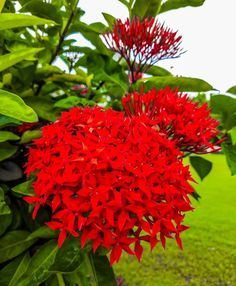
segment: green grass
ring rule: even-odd
[[[236,176],[232,177],[222,155],[207,155],[206,158],[213,162],[213,169],[203,182],[199,183],[196,188],[202,197],[199,202],[193,201],[196,211],[186,214],[186,224],[190,226],[190,229],[182,233],[184,251],[179,250],[174,241],[169,240],[165,251],[158,245],[151,254],[148,247],[146,247],[144,253],[141,263],[138,263],[135,258],[124,254],[119,263],[115,265],[115,271],[117,276],[122,276],[129,286],[184,286],[188,285],[193,286],[225,286],[227,285],[236,286]]]

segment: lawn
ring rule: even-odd
[[[151,254],[148,247],[145,250],[141,263],[139,264],[134,257],[123,255],[120,262],[115,265],[115,271],[117,276],[122,276],[128,286],[184,286],[188,285],[195,286],[224,286],[229,285],[236,286],[236,176],[232,177],[222,155],[207,155],[206,158],[214,163],[212,172],[206,177],[204,181],[198,184],[196,188],[201,196],[200,202],[193,201],[196,211],[187,214],[186,219],[186,223],[191,228],[182,234],[184,249],[183,251],[179,250],[174,241],[168,241],[166,250],[164,251],[159,244]]]

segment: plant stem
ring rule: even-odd
[[[65,27],[63,31],[60,36],[59,41],[57,45],[54,53],[53,53],[49,62],[49,64],[52,64],[58,55],[60,51],[66,36],[72,22],[75,15],[75,11],[77,6],[79,2],[79,0],[77,0],[72,10],[71,11],[69,18]],[[39,84],[37,90],[35,94],[38,95],[40,92],[44,84],[44,82],[40,83]]]
[[[66,286],[62,275],[59,271],[57,274],[56,274],[59,286]]]

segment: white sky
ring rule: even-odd
[[[165,21],[166,25],[175,30],[179,30],[179,34],[183,36],[183,40],[182,47],[188,51],[178,59],[162,61],[160,65],[170,70],[176,75],[188,76],[201,78],[207,81],[217,89],[223,92],[232,86],[236,84],[236,0],[206,0],[203,6],[195,8],[188,7],[181,9],[170,11],[160,15],[159,18],[161,21]],[[82,18],[84,22],[89,23],[100,21],[105,22],[101,13],[106,12],[118,18],[125,19],[127,16],[126,8],[117,0],[80,0],[80,7],[87,12]]]

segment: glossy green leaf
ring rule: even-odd
[[[17,284],[20,278],[25,272],[28,266],[30,259],[29,253],[28,252],[26,253],[21,255],[16,258],[11,262],[4,267],[0,272],[0,285],[3,286],[15,286],[19,285]]]
[[[30,142],[34,139],[40,138],[42,135],[42,131],[40,130],[28,130],[24,132],[19,143],[22,144],[24,144]]]
[[[229,93],[231,93],[236,95],[236,86],[233,86],[226,91]]]
[[[146,73],[153,76],[172,76],[172,74],[167,70],[161,67],[156,66],[152,66],[149,68],[148,69]]]
[[[94,266],[98,283],[97,285],[100,286],[105,286],[103,285],[110,286],[115,286],[117,285],[113,269],[110,265],[107,256],[102,256],[94,255],[91,257],[93,260]]]
[[[5,200],[4,192],[3,189],[0,188],[0,216],[5,215],[11,214],[11,211]]]
[[[210,172],[212,168],[212,162],[211,162],[206,159],[202,157],[196,156],[190,156],[190,162],[192,166],[195,170],[199,176],[202,181]]]
[[[13,133],[9,131],[0,131],[0,143],[3,142],[10,140],[19,140],[20,138],[20,137]]]
[[[116,18],[113,16],[107,13],[102,13],[103,16],[107,23],[108,23],[109,27],[113,27],[114,23],[116,22]]]
[[[60,115],[60,110],[59,110],[56,108],[54,108],[54,104],[55,102],[51,99],[47,97],[42,96],[34,97],[36,96],[32,96],[30,97],[26,97],[25,100],[26,104],[27,104],[37,113],[40,118],[50,121],[56,121],[57,119]]]
[[[47,239],[57,238],[58,236],[58,232],[51,229],[46,225],[45,225],[41,227],[36,230],[29,235],[27,239],[29,240],[34,239],[42,238]]]
[[[32,1],[28,1],[21,9],[20,12],[29,12],[34,15],[37,16],[55,21],[56,23],[61,24],[62,22],[62,17],[57,9],[55,5],[53,5],[50,3],[44,2],[40,0],[30,0]]]
[[[48,278],[51,274],[50,272],[50,268],[54,262],[58,249],[57,241],[55,240],[50,240],[50,241],[46,243],[42,246],[39,249],[34,255],[30,261],[28,267],[26,271],[19,281],[17,286],[35,286],[39,285],[43,282],[48,279]]]
[[[174,89],[178,88],[179,91],[194,92],[203,92],[213,90],[213,87],[205,81],[197,78],[183,77],[161,76],[163,77],[153,77],[140,80],[138,81],[140,82],[145,81],[145,90],[149,90],[152,88],[161,89],[166,87],[167,86]]]
[[[0,113],[0,128],[5,127],[9,125],[20,125],[21,123],[20,121],[15,119],[11,117],[5,116],[7,115],[1,115]]]
[[[36,240],[27,240],[29,233],[28,231],[20,230],[14,230],[16,231],[11,231],[7,233],[2,237],[0,239],[0,263],[2,263],[11,259],[17,256],[29,248],[35,241]]]
[[[21,14],[9,13],[1,13],[0,16],[0,30],[2,30],[16,28],[28,26],[32,26],[48,24],[47,25],[55,24],[54,22],[50,20],[44,19],[34,16]]]
[[[136,0],[133,7],[131,12],[131,16],[132,18],[136,16],[140,17],[140,19],[144,19],[148,17],[155,17],[158,13],[160,9],[161,5],[161,0],[151,0],[147,1],[141,0]]]
[[[183,8],[189,6],[195,7],[202,6],[204,4],[205,0],[166,0],[161,6],[159,13],[161,13],[169,11],[175,9]]]
[[[93,106],[97,103],[95,101],[89,100],[85,98],[80,98],[76,96],[71,96],[57,101],[54,105],[56,107],[64,109],[68,109],[74,106]]]
[[[18,96],[12,93],[8,92],[4,90],[0,90],[1,105],[0,106],[0,114],[2,114],[24,122],[36,122],[38,119],[37,115],[34,111],[33,109],[26,105],[24,101]]]
[[[75,238],[70,236],[66,240],[62,246],[57,253],[54,264],[51,268],[51,271],[68,272],[72,272],[76,270],[84,260],[83,252],[87,250],[85,249],[81,249],[80,242],[79,238]]]
[[[227,130],[229,130],[236,126],[236,99],[225,95],[212,95],[210,101],[210,105],[214,114],[216,114],[220,115],[222,126]]]
[[[229,132],[231,137],[232,143],[234,146],[236,143],[236,127],[234,127],[229,131],[231,132]]]
[[[226,157],[226,159],[232,175],[236,175],[236,145],[230,145],[226,143],[223,143],[221,146],[224,153]]]
[[[10,157],[15,154],[18,148],[16,147],[18,146],[11,145],[11,144],[7,142],[2,142],[4,143],[0,143],[0,161],[2,161]]]
[[[25,49],[20,49],[16,51],[0,56],[0,72],[30,57],[44,49],[42,48],[23,48]],[[0,15],[1,17],[1,13]]]
[[[33,196],[35,194],[32,187],[32,182],[35,180],[33,179],[31,180],[29,180],[24,182],[20,184],[19,184],[11,189],[12,191],[23,196]]]

